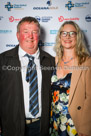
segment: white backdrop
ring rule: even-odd
[[[27,16],[31,16],[35,17],[39,20],[41,27],[41,31],[40,46],[42,46],[43,50],[47,51],[48,52],[52,55],[55,56],[55,52],[53,51],[53,47],[55,44],[55,39],[57,32],[59,28],[65,20],[72,20],[76,22],[80,27],[84,33],[86,38],[87,43],[87,47],[88,45],[91,52],[91,0],[48,0],[5,0],[0,0],[0,53],[15,47],[18,43],[18,41],[16,37],[16,27],[21,18]]]

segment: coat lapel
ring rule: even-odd
[[[71,85],[69,99],[69,107],[70,105],[74,95],[76,86],[79,80],[80,76],[82,72],[82,70],[78,67],[74,69],[73,70],[72,72]]]

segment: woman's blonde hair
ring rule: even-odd
[[[76,51],[76,55],[78,59],[78,65],[82,64],[86,59],[89,55],[90,57],[90,55],[86,47],[86,42],[85,44],[84,36],[78,25],[74,22],[72,21],[65,21],[59,29],[56,37],[56,46],[55,44],[54,49],[56,52],[57,57],[60,59],[63,57],[63,47],[60,42],[60,33],[62,30],[64,26],[64,25],[69,24],[73,25],[75,27],[77,34],[77,38]]]

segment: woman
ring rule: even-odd
[[[56,54],[56,68],[53,73],[51,80],[52,94],[51,110],[50,127],[50,135],[53,136],[90,136],[91,134],[91,91],[90,87],[91,77],[91,60],[90,55],[87,49],[86,48],[83,35],[79,27],[75,22],[71,21],[66,21],[60,28],[57,35],[56,40],[56,44],[55,48]]]

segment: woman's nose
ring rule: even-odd
[[[68,32],[66,37],[69,38],[70,38],[70,34]]]

